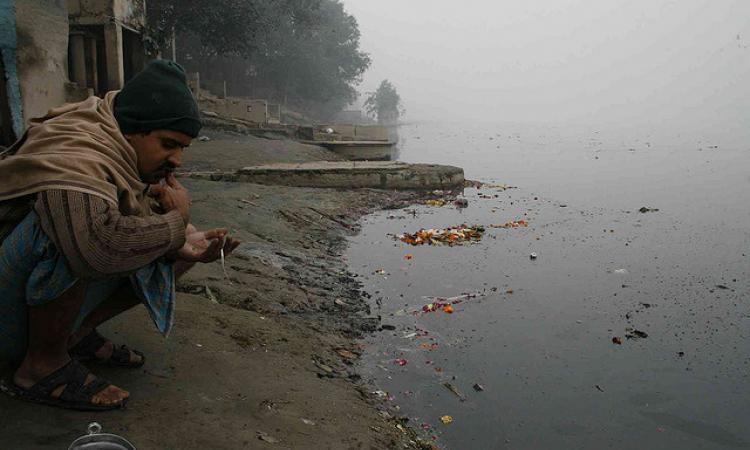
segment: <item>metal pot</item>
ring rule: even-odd
[[[89,424],[88,429],[88,434],[80,437],[71,444],[68,450],[137,450],[132,444],[122,437],[114,434],[102,433],[102,428],[100,424],[94,422]]]

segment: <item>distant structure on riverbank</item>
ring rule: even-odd
[[[100,95],[107,91],[121,88],[126,81],[141,70],[151,57],[144,45],[144,33],[146,21],[144,0],[18,0],[14,2],[0,2],[0,73],[0,145],[7,146],[22,134],[29,119],[43,115],[51,108],[68,102],[79,101],[91,95]]]

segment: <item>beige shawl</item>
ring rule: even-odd
[[[32,119],[30,127],[22,139],[0,156],[0,202],[52,189],[72,190],[98,196],[117,206],[123,215],[150,215],[145,191],[148,186],[139,179],[136,152],[119,130],[112,107],[117,91],[106,93],[104,100],[93,96],[80,103],[68,104],[52,110],[44,118]]]

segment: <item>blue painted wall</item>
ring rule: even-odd
[[[13,129],[16,137],[20,137],[23,133],[24,128],[23,123],[23,113],[18,75],[16,49],[17,51],[16,17],[15,15],[14,0],[0,0],[0,52],[5,70],[5,74],[0,74],[6,78],[7,94],[13,125]]]

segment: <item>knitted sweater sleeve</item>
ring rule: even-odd
[[[147,217],[125,216],[114,206],[97,196],[66,190],[50,190],[39,193],[34,208],[40,218],[42,229],[63,254],[74,274],[82,278],[102,278],[114,275],[130,273],[150,263],[169,252],[181,248],[185,241],[185,224],[179,212],[172,211],[162,215],[154,215]]]

